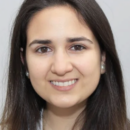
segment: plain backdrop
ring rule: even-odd
[[[130,0],[97,0],[97,1],[103,10],[107,17],[109,21],[112,28],[116,44],[116,46],[119,56],[121,63],[124,79],[126,96],[127,108],[127,114],[130,119],[130,75],[129,77],[130,71],[130,24]],[[11,29],[13,25],[14,19],[16,15],[23,0],[0,0],[0,115],[1,115],[5,101],[6,92],[7,76],[8,69],[9,53],[10,47],[9,49],[10,39],[10,35]]]

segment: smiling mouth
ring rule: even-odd
[[[72,85],[76,83],[78,79],[74,79],[72,80],[67,81],[63,82],[55,81],[50,81],[50,83],[56,86],[68,86]]]
[[[53,87],[58,90],[61,91],[67,91],[72,89],[76,84],[78,80],[79,79],[74,79],[72,80],[67,81],[63,82],[55,81],[50,81],[50,83],[52,86]]]

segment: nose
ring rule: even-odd
[[[67,54],[66,52],[61,51],[57,53],[56,53],[53,58],[53,62],[51,68],[52,73],[56,74],[60,76],[62,76],[69,72],[70,72],[74,69],[73,68],[70,58]]]

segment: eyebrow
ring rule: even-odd
[[[71,43],[79,41],[88,41],[89,43],[93,43],[91,40],[85,37],[76,37],[72,38],[67,38],[67,42]],[[50,40],[39,40],[41,39],[37,40],[39,39],[32,41],[29,45],[29,47],[34,44],[52,44],[52,41]]]

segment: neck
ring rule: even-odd
[[[44,110],[44,115],[43,119],[44,123],[43,121],[44,130],[72,130],[73,126],[74,125],[77,118],[84,109],[86,104],[85,103],[81,103],[79,104],[78,104],[75,106],[68,108],[61,108],[54,106],[50,104],[47,104],[47,108],[48,109]]]

